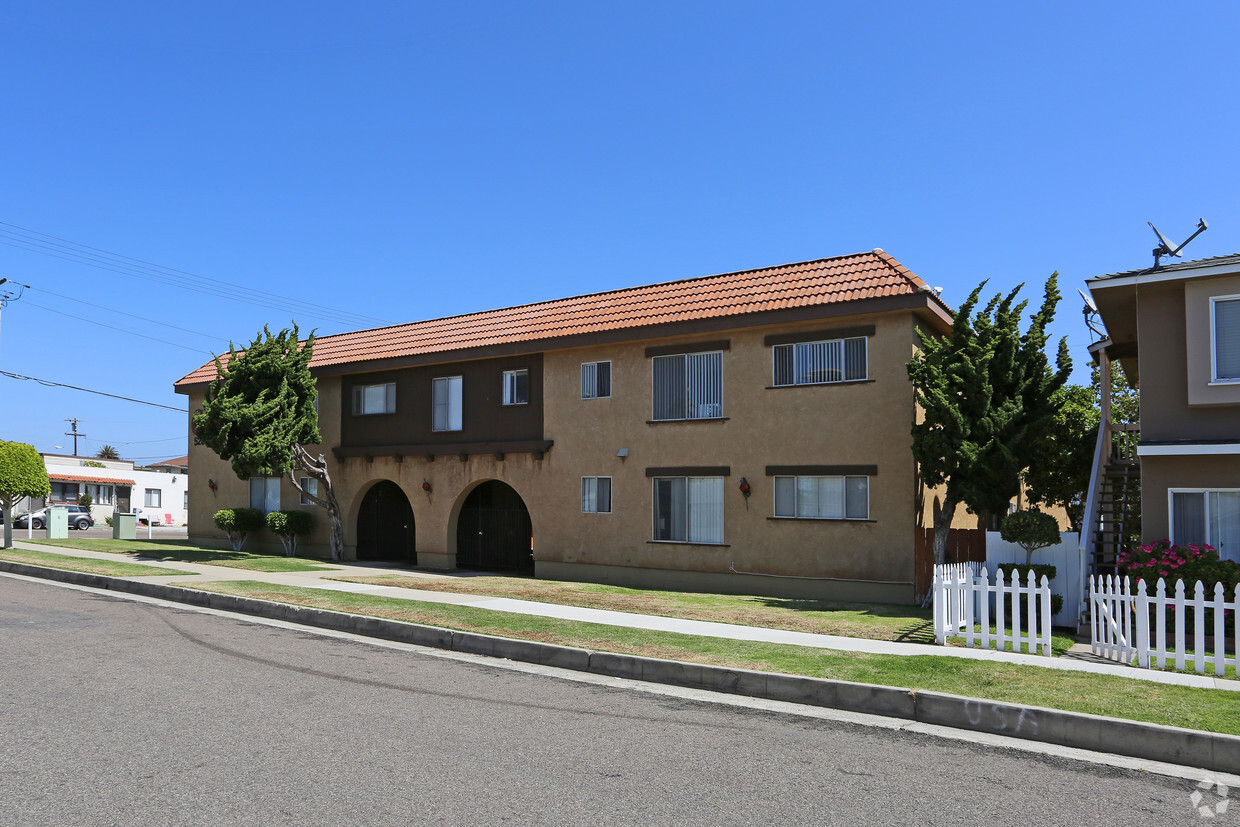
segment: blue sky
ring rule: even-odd
[[[1190,259],[1240,251],[1234,34],[1240,29],[1240,5],[1119,3],[624,3],[119,3],[10,4],[0,16],[0,275],[34,287],[0,313],[0,370],[185,408],[171,383],[234,341],[245,343],[265,324],[331,333],[634,285],[883,248],[958,304],[982,278],[1004,291],[1023,281],[1035,303],[1047,275],[1058,269],[1065,295],[1055,333],[1068,336],[1083,382],[1088,340],[1075,290],[1092,275],[1149,265],[1155,240],[1146,220],[1179,242],[1205,217],[1212,227],[1186,250]],[[0,437],[69,453],[65,418],[81,418],[79,454],[109,442],[140,461],[185,453],[186,417],[166,410],[0,376]],[[36,252],[65,251],[35,232],[216,280],[205,293],[170,287],[133,263],[106,270]],[[259,292],[305,303],[296,311]]]

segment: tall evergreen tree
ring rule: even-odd
[[[296,324],[273,336],[267,326],[241,354],[231,346],[227,366],[216,357],[217,377],[209,386],[202,410],[192,418],[195,435],[223,459],[229,461],[238,477],[287,475],[295,488],[310,501],[327,510],[332,558],[341,559],[344,547],[342,518],[324,455],[312,456],[304,446],[321,443],[315,399],[318,391],[308,368],[315,339],[313,332],[301,346]],[[299,480],[302,474],[318,481],[318,493],[307,492]]]
[[[1033,447],[1056,413],[1052,397],[1065,382],[1072,369],[1066,339],[1060,341],[1054,372],[1045,353],[1047,334],[1059,296],[1056,273],[1047,280],[1042,306],[1031,316],[1027,332],[1020,332],[1020,318],[1028,302],[1015,303],[1023,283],[1006,295],[997,294],[979,311],[977,306],[986,281],[974,290],[956,315],[951,332],[946,338],[920,333],[921,347],[907,367],[924,418],[912,427],[913,453],[927,486],[946,486],[942,506],[934,520],[934,561],[945,562],[947,536],[958,505],[963,503],[975,512],[1002,513],[1019,490],[1021,471],[1028,466]]]

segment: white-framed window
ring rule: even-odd
[[[864,380],[868,378],[867,353],[867,337],[851,338],[779,345],[773,346],[773,386],[807,385]]]
[[[162,493],[160,489],[145,488],[144,491],[144,506],[148,508],[158,508],[162,507]]]
[[[462,376],[433,378],[432,388],[433,422],[433,431],[462,431]]]
[[[503,371],[503,405],[524,405],[529,403],[529,369],[517,369]]]
[[[86,492],[91,498],[93,503],[97,505],[108,505],[112,504],[113,492],[113,486],[109,485],[95,484],[86,484]]]
[[[56,482],[51,482],[50,500],[54,502],[71,502],[76,503],[79,497],[79,485],[76,483]]]
[[[280,477],[251,477],[249,481],[250,507],[261,511],[264,515],[280,509]]]
[[[611,397],[611,361],[599,361],[581,364],[581,399],[607,398]]]
[[[723,394],[722,351],[704,353],[684,354],[653,357],[653,410],[652,419],[657,421],[695,419],[723,418]]]
[[[303,491],[307,492],[300,495],[300,505],[314,505],[315,503],[307,497],[307,493],[317,498],[318,494],[318,479],[311,477],[300,477],[299,482]]]
[[[1220,557],[1240,563],[1240,489],[1170,489],[1169,493],[1170,505],[1170,531],[1172,543],[1179,545],[1196,544],[1208,544],[1218,550]]]
[[[396,409],[396,386],[394,382],[366,385],[358,385],[353,387],[352,396],[352,414],[357,415],[368,415],[394,413]]]
[[[822,519],[869,519],[869,476],[775,476],[774,516],[778,517]]]
[[[612,481],[611,477],[582,477],[581,483],[581,500],[583,513],[611,513],[611,495]]]
[[[1227,296],[1211,298],[1211,341],[1213,370],[1211,379],[1215,382],[1240,382],[1240,296]]]
[[[661,541],[722,544],[724,523],[723,514],[724,477],[655,477],[653,481],[653,540]]]

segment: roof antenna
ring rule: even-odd
[[[1091,296],[1078,288],[1078,292],[1085,304],[1083,311],[1086,326],[1095,334],[1099,337],[1099,340],[1106,338],[1106,334],[1096,326],[1093,320],[1098,316],[1098,309],[1096,304]]]
[[[1158,238],[1161,244],[1152,251],[1155,258],[1153,269],[1157,269],[1161,266],[1160,259],[1164,255],[1179,257],[1181,251],[1191,241],[1208,228],[1207,222],[1203,218],[1198,221],[1197,229],[1188,239],[1177,247],[1173,248],[1167,240],[1151,222],[1147,222]]]

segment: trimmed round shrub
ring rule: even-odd
[[[1005,541],[1017,544],[1025,550],[1027,555],[1026,564],[1031,564],[1033,551],[1059,544],[1061,537],[1057,520],[1050,515],[1035,509],[1011,513],[1003,519],[1000,528],[1000,535]]]

